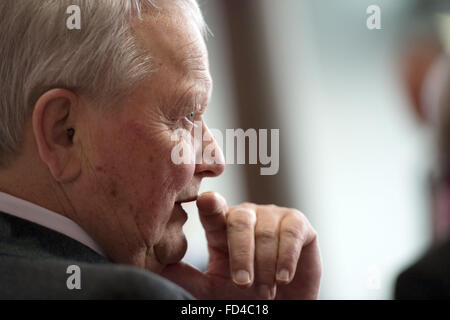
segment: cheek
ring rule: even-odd
[[[194,175],[195,171],[196,153],[193,146],[193,140],[190,134],[186,136],[174,138],[173,136],[164,144],[166,147],[165,154],[171,155],[167,160],[172,176],[176,184],[178,189],[182,188],[191,181]]]
[[[127,127],[125,132],[129,133],[122,144],[124,150],[126,150],[121,158],[122,168],[125,167],[124,171],[129,173],[132,186],[127,186],[133,189],[135,194],[137,195],[148,205],[149,194],[151,196],[152,204],[161,207],[172,205],[175,197],[191,182],[195,172],[195,153],[191,141],[184,140],[184,144],[183,153],[186,158],[191,160],[184,163],[177,163],[173,158],[174,150],[180,145],[180,141],[173,141],[170,134],[167,130],[162,130],[153,132],[147,128],[133,122]]]
[[[188,185],[190,184],[194,175],[195,169],[195,165],[186,164],[182,164],[180,165],[172,165],[172,176],[174,189],[176,189],[177,193],[178,193]]]
[[[107,196],[112,202],[125,204],[129,203],[136,209],[148,211],[150,207],[157,210],[166,209],[169,205],[173,205],[174,199],[191,181],[195,172],[195,156],[192,144],[188,142],[183,150],[192,161],[187,164],[176,164],[172,159],[173,150],[180,142],[172,140],[170,134],[163,130],[152,130],[135,122],[131,122],[124,126],[113,136],[102,135],[95,148],[97,156],[94,165],[97,178],[103,177],[100,183],[106,186]]]

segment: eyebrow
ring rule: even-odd
[[[193,111],[204,112],[208,104],[209,100],[206,96],[206,94],[200,93],[190,93],[184,95],[178,99],[176,103],[174,104],[174,108],[176,113],[188,113]]]
[[[198,107],[204,110],[209,103],[211,95],[212,90],[211,85],[208,80],[201,80],[202,84],[197,83],[192,85],[183,91],[183,93],[177,97],[174,103],[174,107],[176,110],[192,112],[192,107]]]

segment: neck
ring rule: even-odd
[[[0,191],[33,203],[73,220],[73,209],[61,185],[52,179],[50,172],[40,160],[32,159],[28,160],[26,159],[18,158],[14,163],[7,167],[0,170]],[[33,162],[33,166],[27,165]]]

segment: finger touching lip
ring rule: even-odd
[[[217,214],[227,210],[227,203],[225,199],[219,193],[215,192],[206,192],[197,197],[197,206],[200,212],[210,214]]]

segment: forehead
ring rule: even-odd
[[[207,49],[200,31],[193,21],[186,16],[182,9],[174,5],[167,5],[157,12],[149,13],[143,16],[143,20],[133,25],[138,40],[141,44],[151,55],[155,73],[162,73],[176,75],[189,82],[210,82]]]

